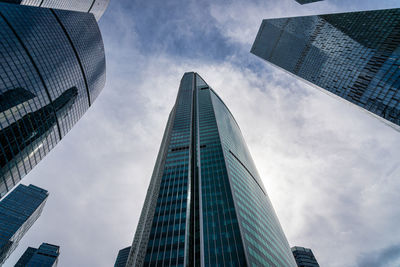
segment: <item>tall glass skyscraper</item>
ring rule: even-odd
[[[251,157],[237,123],[225,104],[198,74],[191,72],[183,76],[175,104],[170,114],[139,222],[126,266],[296,266],[292,253]]]
[[[125,267],[128,259],[131,247],[130,246],[120,250],[117,256],[117,258],[115,262],[114,267]]]
[[[0,202],[0,264],[1,266],[18,245],[18,243],[33,224],[40,216],[48,196],[48,192],[45,190],[33,185],[25,186],[27,185],[20,184]]]
[[[0,0],[0,2],[25,5],[30,6],[34,6],[38,7],[58,9],[74,11],[85,12],[91,13],[95,16],[96,20],[99,20],[105,11],[108,5],[110,0]]]
[[[296,246],[291,248],[293,254],[296,261],[298,267],[320,267],[311,249],[302,247],[301,247]]]
[[[300,17],[273,19],[268,19],[263,21],[251,50],[252,53],[285,70],[301,78],[327,93],[344,99],[364,109],[395,129],[400,130],[400,8],[392,9]]]
[[[0,43],[0,198],[20,181],[66,134],[81,117],[94,101],[104,86],[105,82],[105,57],[102,39],[97,23],[92,14],[86,13],[6,4],[0,3],[0,35],[3,39]]]
[[[27,249],[18,261],[13,267],[34,267],[38,266],[43,267],[56,267],[58,263],[58,258],[60,254],[60,247],[58,246],[46,243],[42,243],[38,249],[29,247]]]

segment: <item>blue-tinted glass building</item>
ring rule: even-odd
[[[238,125],[230,111],[216,93],[198,74],[191,72],[183,75],[175,104],[170,114],[162,142],[128,260],[127,266],[296,266],[292,253],[246,145]]]
[[[312,3],[322,1],[324,0],[294,0],[297,2],[302,5],[305,4]]]
[[[131,248],[131,246],[125,248],[120,250],[118,253],[117,258],[115,262],[114,267],[125,267],[128,259]]]
[[[293,254],[296,261],[298,267],[319,267],[319,265],[311,249],[302,247],[301,247],[296,246],[291,248]]]
[[[59,142],[82,116],[94,101],[104,86],[105,82],[105,57],[102,39],[96,20],[92,14],[79,12],[6,4],[0,3],[0,76],[0,197],[11,189]]]
[[[25,5],[38,7],[58,9],[83,12],[91,13],[95,16],[96,20],[99,20],[105,11],[109,3],[109,0],[0,0],[0,2]]]
[[[27,249],[18,261],[13,267],[34,267],[38,266],[43,267],[53,267],[57,266],[58,262],[58,258],[60,254],[60,247],[58,246],[46,243],[42,243],[38,249],[29,247]]]
[[[345,13],[264,20],[262,23],[252,48],[251,52],[286,71],[299,77],[327,93],[348,101],[363,109],[399,131],[400,128],[400,9],[392,9]]]
[[[41,214],[42,211],[48,196],[48,192],[45,190],[33,185],[25,186],[27,185],[20,184],[0,202],[0,264],[1,266],[18,245],[18,243],[25,234]]]
[[[32,247],[28,247],[18,261],[14,266],[15,267],[25,267],[26,265],[35,253],[37,250],[37,249]]]

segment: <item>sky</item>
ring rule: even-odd
[[[106,51],[107,69],[107,80],[105,88],[90,109],[60,143],[21,182],[25,184],[33,184],[48,190],[50,194],[42,215],[23,238],[18,247],[4,266],[13,266],[28,246],[37,247],[43,242],[61,245],[61,253],[58,266],[113,266],[119,249],[130,246],[136,227],[169,113],[174,103],[181,78],[185,72],[197,71],[225,102],[237,120],[290,245],[310,247],[322,267],[357,266],[361,267],[400,266],[400,229],[398,225],[400,218],[400,178],[400,133],[352,105],[331,97],[272,66],[249,52],[262,20],[269,18],[400,7],[398,0],[330,0],[302,6],[291,0],[111,0],[108,8],[99,23]]]

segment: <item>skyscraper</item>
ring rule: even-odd
[[[311,249],[302,247],[298,247],[296,246],[291,248],[293,254],[296,261],[298,267],[319,267],[319,265]]]
[[[227,107],[219,97],[198,74],[191,72],[183,76],[175,104],[170,114],[141,215],[126,266],[286,266],[296,266],[292,253],[253,162],[237,123]]]
[[[313,16],[273,19],[263,20],[251,52],[286,71],[299,77],[327,93],[346,100],[364,109],[395,129],[400,130],[400,8],[392,9]]]
[[[18,261],[14,266],[15,267],[25,267],[27,263],[30,260],[37,250],[37,249],[32,247],[28,247]]]
[[[131,247],[130,246],[123,249],[121,249],[118,253],[117,258],[115,262],[114,267],[125,267],[127,262],[128,257],[130,252]]]
[[[25,234],[41,214],[42,211],[48,196],[48,192],[45,190],[33,185],[25,186],[27,185],[20,184],[0,202],[0,264],[1,266],[18,245],[18,243]]]
[[[84,12],[92,13],[95,17],[97,21],[99,20],[105,11],[109,3],[109,0],[0,0],[0,2],[32,6],[38,7],[59,9],[66,10]]]
[[[302,5],[305,4],[312,3],[322,1],[324,0],[294,0],[297,2]]]
[[[0,45],[0,198],[18,183],[66,134],[81,117],[94,101],[104,86],[105,82],[105,57],[102,39],[97,23],[92,14],[86,13],[6,4],[0,3],[0,35],[3,40]]]
[[[58,258],[60,254],[60,247],[58,246],[46,243],[42,243],[38,249],[29,247],[27,249],[18,261],[13,267],[32,267],[36,266],[45,267],[56,267],[58,263]]]

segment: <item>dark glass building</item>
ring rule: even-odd
[[[297,2],[302,5],[305,4],[312,3],[322,1],[324,0],[294,0]]]
[[[263,21],[253,46],[251,52],[286,71],[299,77],[327,93],[348,101],[364,109],[395,129],[400,130],[400,8],[392,9],[345,13],[313,16],[273,19],[268,19]]]
[[[35,253],[37,250],[37,249],[32,247],[28,247],[24,253],[20,258],[16,264],[15,263],[14,267],[25,267],[26,265]]]
[[[45,190],[33,185],[25,186],[27,185],[20,184],[0,202],[0,264],[1,266],[18,245],[18,243],[25,234],[41,214],[42,211],[48,196],[48,192]]]
[[[319,267],[319,265],[311,249],[302,247],[298,247],[296,246],[291,248],[293,254],[296,261],[298,267]]]
[[[81,117],[93,102],[105,84],[105,57],[102,39],[97,23],[93,16],[87,13],[6,4],[0,3],[0,35],[2,39],[0,45],[0,198],[16,185],[66,134]]]
[[[0,2],[25,5],[38,7],[58,9],[83,12],[91,13],[95,16],[96,20],[99,20],[105,11],[109,3],[109,0],[0,0]]]
[[[34,267],[38,266],[43,267],[53,267],[57,266],[58,262],[58,258],[60,254],[60,247],[58,246],[46,243],[42,243],[38,249],[29,247],[27,249],[18,261],[13,267]]]
[[[228,108],[215,92],[198,74],[191,72],[183,76],[175,104],[170,114],[162,142],[128,260],[127,266],[278,266],[287,267],[296,265],[289,246],[246,145],[238,125]]]
[[[125,267],[127,262],[128,257],[130,252],[131,247],[130,246],[120,250],[117,256],[116,263],[115,261],[114,267]]]

